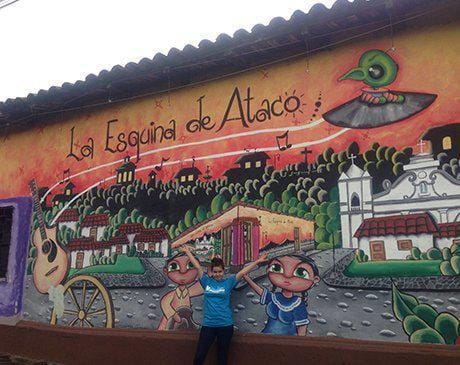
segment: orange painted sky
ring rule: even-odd
[[[172,118],[177,122],[176,140],[141,147],[141,153],[149,150],[251,131],[307,125],[311,119],[316,120],[325,112],[358,96],[363,85],[351,80],[337,82],[338,77],[357,64],[361,54],[369,49],[389,49],[390,39],[369,39],[309,57],[309,73],[305,70],[307,62],[305,57],[225,79],[165,94],[139,99],[128,103],[112,105],[96,110],[82,112],[79,116],[67,117],[64,113],[61,121],[0,138],[0,153],[2,164],[2,174],[0,178],[0,198],[29,195],[27,183],[34,176],[40,186],[51,186],[62,178],[62,171],[68,169],[73,174],[107,163],[118,161],[128,154],[135,155],[135,147],[121,153],[112,154],[104,151],[107,121],[117,118],[118,122],[113,129],[116,133],[149,128],[151,123],[166,126]],[[424,131],[433,126],[458,122],[459,97],[458,88],[459,72],[457,58],[460,51],[458,30],[450,25],[397,35],[394,40],[396,51],[391,54],[399,66],[398,77],[391,86],[392,90],[433,93],[439,96],[429,108],[408,119],[388,126],[364,130],[350,130],[331,141],[314,146],[310,160],[329,146],[336,151],[343,150],[352,141],[358,141],[362,152],[374,142],[395,147],[415,146]],[[247,128],[243,128],[240,121],[230,121],[216,134],[234,88],[238,87],[244,99],[247,86],[251,86],[253,111],[259,108],[263,99],[275,100],[279,95],[302,95],[302,112],[291,113],[260,123],[255,122]],[[171,161],[234,151],[276,146],[275,136],[283,132],[250,135],[147,155],[141,158],[137,167],[143,167],[159,163],[163,156]],[[289,143],[293,144],[316,140],[338,133],[342,129],[324,122],[312,128],[289,133]],[[66,158],[70,147],[70,130],[75,126],[75,142],[82,146],[90,136],[94,138],[94,159],[87,158],[79,162],[72,158]],[[198,98],[204,95],[203,114],[211,116],[211,123],[217,124],[212,130],[189,134],[185,129],[186,122],[198,116]],[[116,164],[73,178],[77,192],[115,173]],[[218,177],[227,169],[234,166],[237,155],[223,158],[199,160],[195,164],[203,173],[210,164],[211,176]],[[290,149],[282,152],[269,152],[273,165],[275,153],[281,154],[277,167],[290,163],[302,161],[301,149]],[[180,168],[180,164],[164,167],[160,177],[164,180],[170,179]],[[316,102],[321,92],[322,105],[313,117]],[[137,175],[145,179],[149,169]],[[52,194],[63,192],[62,187],[57,187]],[[189,161],[182,166],[191,166]]]

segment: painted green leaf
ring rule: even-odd
[[[456,275],[460,275],[460,256],[456,255],[457,256],[453,256],[450,260],[451,266]]]
[[[393,307],[393,311],[397,319],[402,322],[407,315],[413,314],[412,310],[418,305],[418,301],[415,297],[411,295],[405,294],[399,291],[397,287],[393,283],[392,287]]]
[[[435,330],[431,328],[424,328],[426,329],[421,329],[414,332],[410,337],[409,341],[412,343],[424,343],[441,344],[445,344],[445,342],[443,338],[440,333]]]
[[[414,314],[413,314],[406,316],[403,321],[403,327],[405,331],[408,335],[410,335],[416,331],[421,329],[428,328],[429,328],[428,324]]]
[[[444,247],[442,250],[443,261],[444,260],[450,260],[450,259],[452,256],[450,249],[448,247]]]
[[[424,321],[431,327],[434,328],[435,321],[437,316],[438,316],[438,313],[434,308],[427,304],[420,304],[413,308],[414,315],[415,314],[416,315]]]
[[[438,315],[435,321],[434,327],[443,337],[447,345],[448,344],[455,344],[456,339],[459,335],[459,320],[453,315],[447,312],[443,312]]]
[[[452,267],[450,261],[442,261],[440,265],[440,270],[443,275],[455,275],[455,272]]]

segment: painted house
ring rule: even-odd
[[[338,182],[340,201],[340,209],[342,233],[342,240],[344,247],[358,248],[358,239],[354,234],[365,219],[404,214],[413,214],[430,213],[436,223],[450,223],[460,221],[460,181],[440,168],[440,163],[431,154],[421,153],[410,158],[410,163],[404,166],[404,174],[391,184],[388,180],[384,183],[384,189],[381,193],[372,194],[372,177],[365,171],[353,163],[348,170],[342,173]]]
[[[81,233],[83,237],[93,237],[97,240],[101,240],[104,234],[104,230],[108,227],[109,223],[109,219],[108,215],[104,213],[98,214],[92,214],[86,215],[81,224],[81,229],[82,227]]]
[[[460,156],[460,123],[454,123],[447,125],[429,128],[426,132],[422,134],[421,139],[427,141],[431,142],[431,151],[435,157],[441,152],[444,152],[449,155],[456,156]]]
[[[128,239],[130,247],[131,246],[133,245],[135,237],[138,233],[142,232],[145,228],[142,223],[124,223],[119,225],[118,229],[119,233],[126,236]]]
[[[74,197],[73,189],[77,186],[71,181],[69,181],[64,188],[64,192],[61,194],[57,194],[53,197],[52,202],[52,206],[56,206],[60,203],[64,204],[69,201]]]
[[[178,171],[175,175],[174,177],[177,181],[180,184],[186,186],[195,184],[195,182],[199,177],[202,173],[199,169],[193,166],[191,167],[183,168]]]
[[[116,169],[117,183],[117,184],[124,185],[128,185],[132,183],[134,181],[135,177],[135,173],[136,165],[132,162],[130,160],[130,156],[126,156],[122,165]]]
[[[76,227],[79,220],[79,216],[78,209],[66,209],[59,217],[56,221],[58,225],[58,226],[60,230],[60,227],[64,226],[73,230],[76,231],[77,227]]]
[[[226,170],[223,175],[227,177],[228,181],[232,182],[243,181],[244,179],[260,177],[264,172],[265,168],[270,157],[267,153],[262,151],[263,152],[258,152],[248,153],[241,155],[234,163],[239,165],[239,167]]]
[[[412,214],[377,217],[365,219],[361,224],[353,236],[358,240],[358,248],[363,250],[369,257],[372,260],[376,261],[394,259],[405,259],[413,247],[418,247],[422,253],[435,246],[435,238],[438,233],[438,228],[432,216],[427,213],[422,213],[418,214]]]
[[[123,254],[127,254],[128,253],[129,245],[129,241],[126,235],[119,235],[121,236],[116,236],[110,237],[108,242],[110,246],[111,253]]]
[[[450,247],[454,244],[460,244],[460,221],[449,223],[445,223],[437,224],[438,228],[438,233],[436,237],[436,246],[441,249],[445,247]]]
[[[169,235],[166,229],[161,227],[162,228],[145,229],[136,235],[134,242],[136,246],[137,251],[141,252],[146,251],[160,253],[165,257],[168,256],[168,247]]]
[[[237,202],[228,208],[185,231],[170,242],[173,249],[183,244],[192,243],[197,239],[201,239],[204,235],[219,234],[221,242],[221,256],[227,266],[231,266],[231,270],[236,270],[248,262],[255,260],[259,254],[259,250],[269,243],[283,244],[287,241],[293,242],[296,250],[300,252],[300,243],[312,240],[314,233],[314,222],[301,218],[291,216],[247,203]]]
[[[111,255],[111,245],[106,242],[101,242],[97,241],[94,237],[85,237],[71,240],[67,246],[67,250],[69,251],[70,255],[70,267],[73,268],[80,269],[91,265],[90,260],[91,255],[95,255],[100,254],[107,257]]]

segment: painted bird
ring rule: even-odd
[[[362,89],[361,100],[369,104],[403,103],[405,99],[403,95],[399,95],[395,94],[384,87],[392,83],[396,78],[398,71],[398,66],[394,60],[384,51],[373,49],[362,54],[357,67],[350,70],[337,80],[342,81],[348,79],[360,81],[371,87]]]

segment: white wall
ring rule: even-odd
[[[442,250],[445,246],[446,247],[450,248],[452,245],[454,240],[459,239],[460,239],[460,237],[445,237],[443,238],[436,238],[436,244],[438,248]]]
[[[418,247],[420,251],[425,252],[430,248],[434,247],[434,240],[432,234],[421,234],[419,235],[394,235],[380,236],[364,237],[360,238],[359,243],[359,248],[363,250],[369,257],[369,260],[371,260],[370,241],[383,241],[386,258],[387,260],[394,259],[406,259],[406,256],[412,252],[409,250],[398,250],[397,240],[412,240],[412,247]]]
[[[58,227],[60,230],[61,226],[65,226],[75,231],[76,231],[76,226],[77,222],[60,222],[58,223]]]

